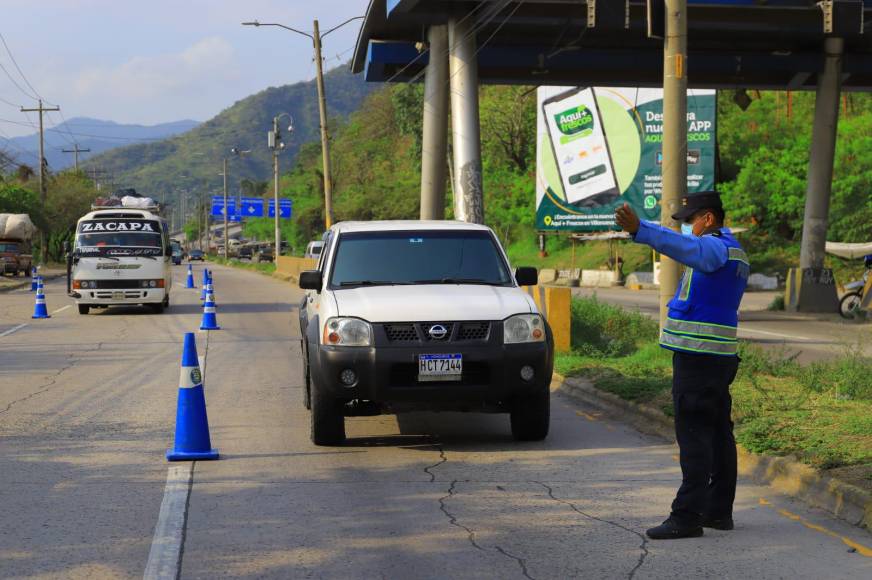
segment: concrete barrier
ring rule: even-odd
[[[524,288],[535,301],[541,314],[545,317],[553,331],[555,352],[569,352],[571,348],[571,290],[566,287],[557,287],[537,285]]]
[[[317,260],[308,258],[302,258],[286,256],[278,256],[276,260],[276,267],[275,276],[288,281],[298,281],[299,275],[302,271],[316,269],[317,267]]]
[[[608,270],[582,270],[580,278],[580,286],[585,287],[610,287],[619,285],[618,276],[616,272]]]

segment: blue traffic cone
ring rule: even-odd
[[[202,376],[199,366],[194,333],[185,333],[181,366],[174,445],[173,449],[166,450],[167,461],[202,460],[218,459],[219,455],[218,450],[211,447]]]
[[[31,272],[32,276],[30,292],[34,292],[36,291],[38,286],[37,273],[37,269],[36,267],[32,267]]]
[[[202,284],[204,287],[209,278],[209,272],[207,268],[203,268],[202,280]]]
[[[189,264],[188,269],[186,281],[185,288],[190,289],[197,288],[194,284],[192,266],[193,265]]]
[[[220,328],[217,323],[216,316],[216,309],[214,299],[211,293],[207,293],[203,308],[203,313],[200,330],[219,330]]]
[[[209,280],[210,279],[206,278],[203,283],[201,293],[200,299],[201,301],[205,301],[208,291],[209,284]]]
[[[43,287],[42,276],[37,276],[37,287],[36,291],[34,312],[32,316],[33,319],[38,319],[51,318],[47,311]]]

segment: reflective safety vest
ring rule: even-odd
[[[660,337],[660,346],[670,350],[700,354],[736,356],[738,347],[737,338],[738,310],[751,271],[747,255],[729,231],[721,230],[711,234],[726,245],[728,252],[728,260],[722,267],[712,273],[706,273],[687,267],[674,297],[668,304],[668,316]]]

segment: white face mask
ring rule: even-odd
[[[681,225],[681,231],[682,235],[689,236],[693,236],[693,224],[683,223]]]

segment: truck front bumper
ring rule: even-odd
[[[494,341],[479,345],[456,345],[393,347],[380,346],[368,347],[339,347],[321,346],[311,359],[312,388],[321,388],[338,400],[358,400],[375,402],[388,409],[504,411],[516,397],[540,393],[549,388],[553,369],[553,348],[550,333],[548,342],[503,345]],[[463,372],[459,380],[443,381],[420,381],[418,374],[419,354],[461,354],[463,358]],[[358,379],[351,385],[343,384],[341,377],[345,370],[352,370]],[[523,367],[531,367],[534,375],[528,381],[521,377]]]

